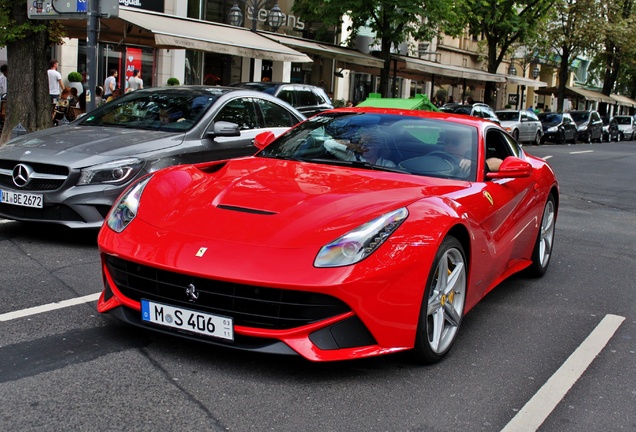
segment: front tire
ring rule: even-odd
[[[551,194],[548,199],[545,206],[539,230],[532,255],[532,262],[527,272],[529,277],[540,277],[544,275],[548,267],[552,253],[555,232],[556,212],[555,197]]]
[[[455,340],[461,324],[465,302],[467,283],[467,263],[462,245],[455,237],[449,236],[442,243],[436,254],[426,285],[418,324],[413,357],[419,363],[430,364],[440,361],[449,351]]]

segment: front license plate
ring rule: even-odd
[[[39,194],[35,194],[11,191],[9,190],[0,190],[0,203],[8,204],[26,207],[43,208],[43,197]]]
[[[143,321],[208,336],[229,340],[233,340],[233,322],[232,318],[214,315],[197,311],[172,306],[141,299],[141,315]]]

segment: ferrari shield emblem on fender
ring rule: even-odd
[[[205,253],[207,250],[207,248],[203,247],[201,247],[197,252],[195,256],[198,257],[202,257]]]
[[[488,191],[484,191],[483,194],[488,201],[489,201],[491,205],[494,205],[494,201],[492,196],[491,195]]]

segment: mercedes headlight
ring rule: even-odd
[[[314,262],[315,267],[333,267],[344,266],[354,264],[362,260],[374,252],[401,224],[408,217],[408,211],[405,207],[400,209],[387,213],[358,227],[321,248]]]
[[[146,185],[152,176],[148,176],[131,187],[123,194],[110,210],[106,222],[107,226],[117,233],[121,233],[136,216],[138,212],[141,196]]]
[[[133,178],[139,172],[143,165],[143,160],[135,158],[129,158],[92,166],[82,169],[80,175],[77,185],[104,184],[122,184]]]

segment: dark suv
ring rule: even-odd
[[[264,92],[280,98],[294,107],[307,117],[328,109],[333,109],[333,104],[323,89],[320,87],[304,84],[287,83],[265,82],[246,82],[232,84],[233,87],[241,87]]]
[[[578,111],[569,111],[570,115],[577,125],[577,140],[582,142],[589,143],[593,141],[598,142],[602,142],[603,132],[603,122],[598,112],[594,110],[582,110]]]

